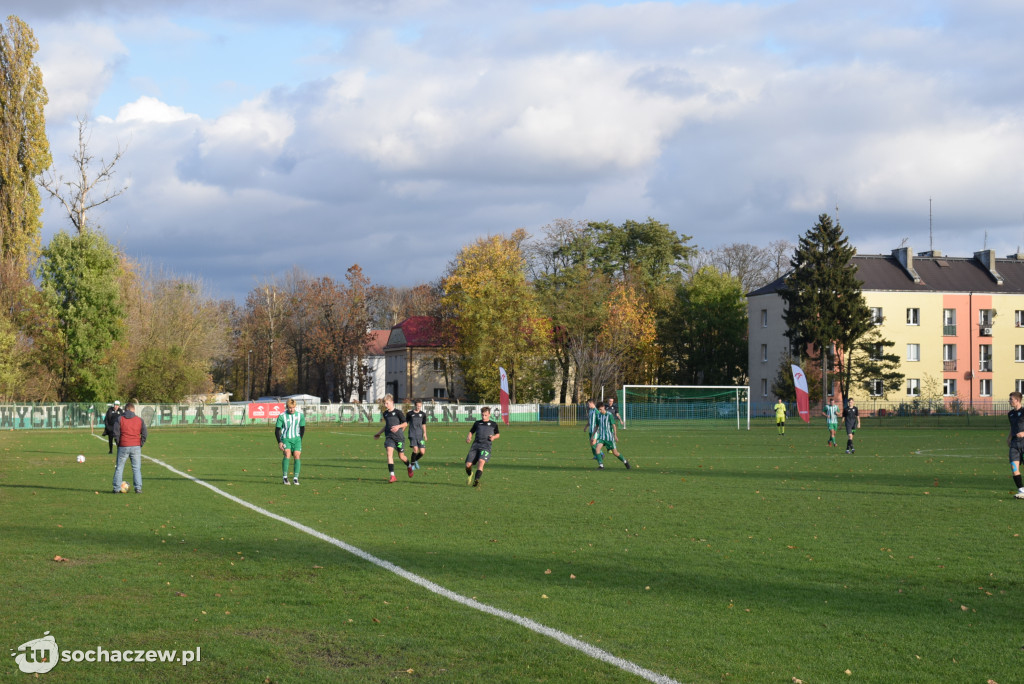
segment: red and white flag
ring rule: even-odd
[[[508,380],[505,368],[499,367],[500,379],[500,403],[503,422],[507,425],[509,424],[509,419],[508,415],[509,409],[509,397]]]
[[[806,377],[801,369],[797,365],[792,365],[792,369],[794,380],[794,386],[796,391],[797,411],[799,416],[804,422],[809,423],[809,404],[808,387]]]

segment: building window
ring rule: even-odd
[[[979,395],[984,397],[988,397],[992,396],[992,379],[981,379],[979,382]]]
[[[762,309],[760,313],[762,315],[760,316],[761,322],[761,327],[766,328],[768,327],[768,313],[766,309]]]
[[[447,397],[446,388],[439,388],[435,387],[433,390],[433,395],[434,399],[446,399]]]
[[[913,378],[908,378],[906,382],[906,392],[907,396],[913,396],[915,397],[920,395],[920,380]]]
[[[943,309],[943,336],[956,336],[956,309]]]
[[[1024,379],[1016,379],[1015,382],[1015,391],[1019,392],[1024,394]]]
[[[883,395],[883,381],[879,380],[871,380],[868,384],[869,393],[871,396],[878,397]]]
[[[1024,362],[1024,345],[1015,345],[1015,362]]]
[[[920,344],[907,343],[907,361],[911,361],[913,362],[920,361]]]
[[[949,397],[956,396],[956,379],[943,379],[943,396]]]
[[[909,308],[906,310],[907,314],[907,325],[911,325],[915,326],[920,325],[920,310],[917,308]]]
[[[979,365],[978,370],[985,372],[992,372],[992,345],[979,345],[979,352],[978,356],[979,360]]]
[[[884,345],[881,343],[874,343],[869,354],[869,359],[875,361],[881,360],[884,353]]]
[[[871,307],[871,320],[874,326],[878,326],[882,325],[883,319],[883,311],[882,307]]]
[[[979,326],[984,327],[992,327],[996,310],[990,309],[979,309]]]
[[[956,344],[943,344],[943,372],[955,372],[957,369],[956,358]]]
[[[437,357],[433,361],[433,368],[434,372],[445,372],[445,363],[443,358]]]
[[[767,344],[763,344],[760,346],[761,350],[761,362],[768,362],[768,357]]]
[[[1024,310],[1015,310],[1015,327],[1024,327]]]
[[[763,397],[768,397],[768,383],[767,379],[761,379],[761,392]]]

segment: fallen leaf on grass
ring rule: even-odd
[[[550,569],[546,569],[544,572],[544,574],[548,575],[552,573],[552,570]]]
[[[375,623],[380,623],[380,620],[376,618],[372,618],[372,621]]]
[[[59,555],[56,555],[53,559],[53,561],[58,562],[66,562],[69,560]]]
[[[570,579],[576,579],[576,576],[574,574],[570,574]]]
[[[187,597],[187,594],[183,593],[179,591],[180,592],[175,592],[176,594],[176,596],[183,597]]]
[[[792,684],[805,684],[804,681],[796,677],[792,677]]]
[[[546,594],[542,594],[541,597],[543,599],[548,599],[548,596]]]

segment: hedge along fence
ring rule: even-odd
[[[276,414],[265,418],[249,418],[249,404],[212,404],[208,405],[140,404],[136,406],[136,414],[140,415],[150,428],[169,427],[217,427],[262,425],[271,426],[276,422]],[[100,430],[104,428],[104,418],[108,404],[66,403],[62,404],[16,404],[0,405],[0,430],[27,429],[65,429],[74,428]],[[306,417],[307,426],[322,423],[333,424],[372,424],[381,422],[381,408],[375,404],[319,404],[299,406]],[[428,423],[454,424],[471,423],[480,417],[480,410],[484,405],[492,408],[492,420],[501,421],[500,408],[490,404],[425,404],[423,408],[428,417]],[[510,422],[524,423],[540,421],[540,404],[521,404],[511,406],[509,412]],[[408,412],[413,408],[406,404],[401,410]]]

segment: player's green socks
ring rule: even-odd
[[[283,457],[282,462],[282,469],[283,477],[287,478],[289,469],[289,457]]]
[[[301,460],[298,458],[294,458],[294,478],[299,478]]]
[[[599,466],[603,466],[603,454],[601,453],[596,453],[594,457],[598,460]]]
[[[626,461],[625,457],[620,454],[616,456],[621,462],[626,463]]]

